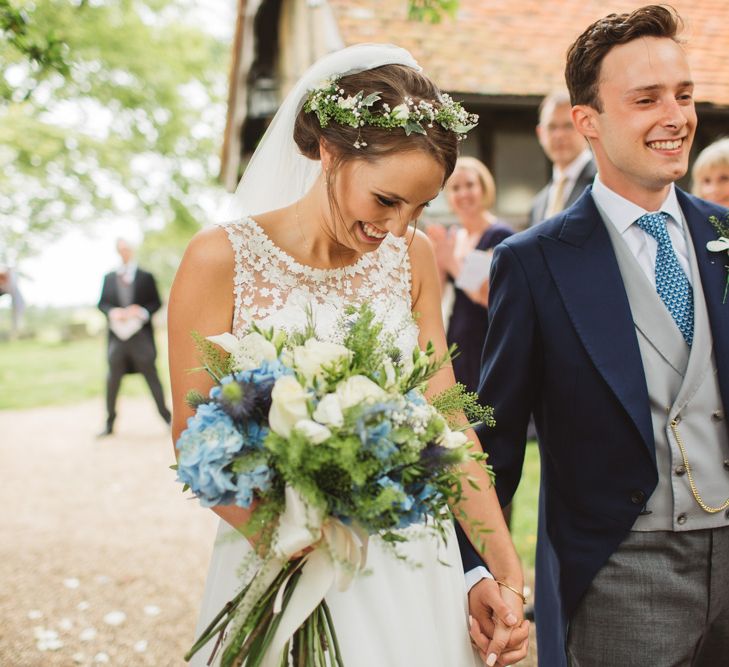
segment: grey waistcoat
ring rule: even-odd
[[[676,428],[684,446],[698,493],[708,506],[719,507],[729,496],[729,437],[726,429],[713,350],[713,341],[695,252],[689,234],[687,240],[694,295],[695,315],[693,345],[689,348],[667,309],[614,225],[605,220],[626,290],[636,330],[649,396],[659,480],[656,489],[648,500],[644,513],[635,522],[633,530],[645,531],[668,530],[676,531],[714,528],[729,525],[729,510],[712,513],[705,512],[694,498],[678,443],[670,424],[674,420],[678,421]]]
[[[121,276],[117,274],[116,281],[120,305],[124,307],[131,305],[134,297],[134,283],[127,283],[121,279]]]

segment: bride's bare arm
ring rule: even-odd
[[[494,488],[486,470],[476,462],[471,461],[463,466],[463,473],[477,482],[478,491],[465,482],[463,500],[454,510],[465,515],[465,519],[459,521],[471,541],[478,550],[495,579],[509,586],[501,588],[489,579],[486,592],[481,585],[474,586],[475,595],[470,595],[472,612],[476,616],[475,608],[486,603],[493,613],[503,620],[509,617],[509,609],[517,614],[519,620],[522,616],[522,601],[510,590],[523,591],[523,574],[519,558],[516,552]],[[441,355],[448,349],[441,317],[439,284],[433,250],[427,238],[419,232],[415,232],[410,248],[412,272],[412,293],[413,311],[420,327],[419,342],[422,348],[430,341],[435,345],[436,354]],[[499,623],[495,631],[493,623],[486,632],[489,640],[479,641],[477,631],[472,633],[485,660],[492,653],[508,655],[514,662],[524,657],[527,649],[528,623],[512,631]],[[435,395],[456,383],[451,365],[447,365],[429,382],[429,394]],[[466,434],[478,450],[482,448],[474,431],[469,429]],[[482,534],[478,528],[485,528],[488,532]],[[494,656],[486,664],[493,664]]]
[[[234,254],[225,231],[217,226],[200,231],[190,242],[175,277],[169,300],[168,315],[169,362],[173,403],[172,438],[176,442],[193,412],[185,400],[189,391],[194,389],[205,395],[214,384],[204,371],[190,371],[200,367],[200,360],[191,333],[196,330],[203,336],[213,335],[231,331],[234,311],[233,281],[235,268]],[[235,506],[217,506],[212,510],[233,526],[238,528],[248,520],[251,511]]]
[[[521,590],[523,584],[520,561],[516,553],[493,486],[485,469],[475,462],[468,462],[464,468],[464,473],[476,480],[480,490],[473,490],[468,484],[464,485],[464,498],[459,509],[464,511],[466,516],[479,522],[490,531],[487,535],[473,535],[473,528],[468,521],[463,521],[462,526],[477,549],[482,541],[485,548],[481,553],[495,577]],[[440,313],[439,292],[432,251],[429,242],[421,234],[416,233],[410,249],[413,280],[413,308],[420,329],[419,342],[423,348],[429,340],[434,344],[438,356],[448,350]],[[452,368],[449,364],[440,370],[429,384],[429,394],[435,395],[456,383]],[[476,448],[482,449],[478,439],[473,430],[465,432]]]

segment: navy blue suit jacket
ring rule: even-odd
[[[564,645],[569,620],[596,573],[619,546],[657,485],[654,441],[646,382],[628,299],[608,233],[588,188],[575,204],[552,219],[508,239],[496,248],[492,265],[489,310],[489,328],[484,348],[480,400],[495,408],[496,427],[480,429],[479,435],[496,473],[497,492],[503,506],[511,500],[521,477],[529,415],[534,414],[541,454],[542,476],[536,574],[536,617],[540,666],[555,667],[566,665]],[[706,250],[706,243],[718,236],[708,220],[710,215],[724,216],[726,210],[678,191],[678,197],[698,259],[700,276],[706,296],[723,403],[729,414],[729,303],[722,304],[727,258]],[[464,568],[470,569],[479,563],[477,554],[462,542]]]

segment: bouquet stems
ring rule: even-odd
[[[221,667],[260,667],[271,644],[300,577],[305,559],[296,559],[285,564],[274,580],[256,602],[246,617],[239,625],[223,650],[220,661]],[[312,613],[296,631],[286,646],[281,657],[281,667],[288,665],[289,646],[296,667],[344,667],[332,619],[326,601],[322,600]],[[238,612],[238,608],[255,581],[255,579],[229,601],[203,632],[185,656],[186,662],[217,635],[217,640],[207,664],[212,664],[216,653],[220,649],[227,628]],[[280,612],[274,614],[274,604],[282,585],[286,585]]]

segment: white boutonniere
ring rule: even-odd
[[[729,258],[729,212],[725,217],[723,222],[719,220],[716,216],[710,216],[709,221],[719,234],[719,238],[708,242],[706,246],[710,252],[726,252]],[[726,303],[727,297],[729,290],[729,264],[725,265],[727,273],[724,289],[722,303]]]

